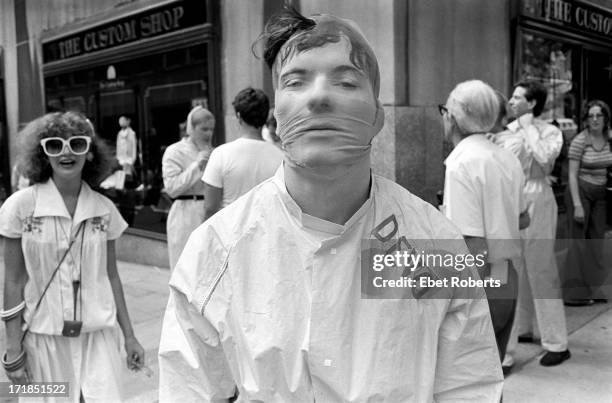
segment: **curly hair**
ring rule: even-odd
[[[596,106],[600,107],[601,111],[604,116],[604,125],[603,130],[605,132],[610,129],[610,124],[611,112],[609,107],[604,101],[595,99],[590,101],[586,105],[584,109],[583,116],[583,122],[588,122],[588,117],[589,111],[592,107]]]
[[[86,159],[81,178],[92,187],[96,187],[105,176],[110,172],[112,161],[109,149],[104,142],[95,135],[93,126],[87,118],[79,113],[70,111],[68,112],[56,112],[47,114],[32,121],[20,132],[20,154],[18,159],[23,175],[27,177],[31,183],[44,183],[51,177],[53,172],[49,160],[40,143],[42,139],[50,137],[61,137],[66,139],[75,135],[85,135],[92,138],[89,151],[92,155]]]
[[[237,114],[238,112],[243,121],[249,125],[259,129],[266,123],[269,111],[269,100],[265,93],[262,90],[249,87],[240,91],[233,100],[232,104]]]

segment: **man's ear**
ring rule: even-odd
[[[530,101],[527,101],[527,104],[530,110],[530,111],[534,111],[533,110],[535,107],[537,103],[538,102],[534,99]]]

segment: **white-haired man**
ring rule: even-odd
[[[374,245],[382,251],[395,250],[415,239],[442,249],[449,238],[459,241],[456,253],[467,253],[467,247],[451,222],[431,206],[390,181],[371,174],[370,151],[372,138],[381,130],[385,116],[379,98],[379,71],[374,53],[354,24],[326,14],[307,18],[289,10],[266,24],[265,60],[272,69],[275,88],[275,112],[285,160],[273,178],[267,180],[205,222],[192,235],[172,277],[170,298],[164,321],[160,346],[160,401],[221,401],[232,397],[237,387],[240,400],[274,402],[399,401],[405,402],[494,401],[501,395],[502,376],[483,288],[455,289],[447,288],[430,290],[438,299],[428,298],[429,289],[410,299],[410,289],[403,299],[385,298],[385,291],[363,293],[361,280],[372,274],[369,257]],[[472,268],[456,273],[457,278],[474,280],[477,275]]]
[[[491,272],[482,274],[500,281],[501,287],[486,287],[499,353],[502,360],[509,339],[515,312],[518,287],[518,279],[515,267],[521,258],[521,245],[519,229],[519,215],[525,208],[522,193],[524,178],[520,163],[513,154],[489,141],[486,136],[499,118],[500,105],[495,91],[487,84],[479,80],[470,80],[457,85],[450,94],[445,105],[440,106],[446,139],[453,142],[454,149],[445,161],[446,168],[443,209],[447,217],[459,227],[473,255],[486,254]]]

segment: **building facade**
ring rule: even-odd
[[[0,143],[2,186],[9,193],[8,178],[17,154],[18,131],[25,123],[47,111],[73,109],[83,112],[91,119],[98,133],[113,146],[118,130],[118,116],[129,116],[138,139],[137,179],[126,190],[111,194],[129,223],[134,242],[164,242],[165,214],[171,201],[163,196],[160,169],[163,148],[179,139],[179,126],[193,105],[204,104],[218,117],[214,140],[216,144],[234,139],[237,125],[230,102],[238,91],[247,86],[260,87],[273,96],[270,76],[262,60],[256,56],[259,45],[252,46],[268,17],[282,8],[283,0],[5,0],[0,3]],[[513,83],[524,78],[539,79],[549,88],[549,102],[544,116],[562,127],[568,141],[582,125],[583,102],[596,98],[612,103],[612,0],[571,1],[567,0],[296,0],[291,3],[304,14],[330,13],[357,21],[379,58],[381,73],[381,98],[387,115],[384,129],[374,140],[373,156],[374,171],[393,180],[432,203],[443,182],[445,148],[438,106],[458,82],[475,77],[510,95]],[[563,180],[558,186],[559,196],[563,191]]]

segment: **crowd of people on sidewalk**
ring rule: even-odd
[[[554,247],[557,225],[557,207],[549,176],[565,142],[561,130],[541,119],[548,93],[538,81],[519,81],[509,99],[481,80],[459,82],[439,109],[445,139],[454,147],[444,162],[446,169],[442,204],[436,208],[390,180],[372,173],[370,155],[373,141],[386,119],[379,96],[380,76],[377,57],[356,23],[330,15],[303,16],[290,7],[269,20],[260,38],[264,59],[273,74],[274,108],[263,90],[247,88],[239,92],[232,103],[237,124],[236,139],[213,149],[214,114],[198,105],[187,114],[184,138],[166,148],[162,160],[164,190],[173,200],[167,220],[170,290],[159,347],[159,401],[455,401],[500,402],[504,376],[511,369],[518,342],[539,340],[545,352],[539,362],[544,366],[558,365],[570,358],[564,307],[608,302],[603,287],[607,274],[603,258],[608,170],[612,165],[612,136],[609,106],[595,99],[586,105],[585,128],[568,147],[573,241],[563,270],[558,267]],[[6,323],[7,349],[1,360],[11,382],[69,382],[72,393],[67,401],[120,401],[120,328],[129,369],[142,370],[145,354],[133,331],[116,265],[115,242],[128,226],[112,202],[94,189],[109,171],[111,157],[88,119],[76,112],[54,112],[34,120],[23,130],[19,172],[30,184],[15,192],[0,208],[0,235],[4,241],[5,277],[4,307],[0,317]],[[439,263],[408,266],[388,257],[445,252],[445,256],[471,256],[481,263],[447,267]],[[116,141],[123,173],[132,172],[137,147],[127,119]]]

